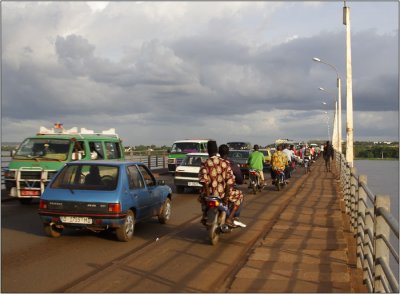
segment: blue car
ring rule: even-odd
[[[172,191],[170,187],[165,185],[165,181],[157,181],[145,164],[126,161],[74,161],[66,164],[57,174],[46,188],[40,200],[38,212],[43,223],[46,234],[52,237],[59,237],[65,227],[87,229],[97,232],[110,229],[115,231],[118,241],[128,241],[133,237],[135,223],[157,216],[160,223],[167,223],[171,215]]]

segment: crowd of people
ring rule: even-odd
[[[230,205],[232,209],[226,219],[226,224],[231,227],[235,227],[240,226],[245,227],[246,225],[239,221],[240,210],[243,203],[244,197],[243,192],[236,187],[243,184],[243,176],[240,170],[236,164],[228,159],[229,152],[229,148],[225,143],[218,147],[216,141],[210,140],[207,144],[207,151],[210,157],[202,163],[199,173],[199,181],[202,186],[202,188],[199,200],[202,205],[203,215],[201,222],[205,225],[207,216],[204,200],[204,196],[219,196],[226,205]],[[271,174],[272,184],[275,180],[275,171],[279,170],[284,172],[287,185],[297,164],[306,160],[315,161],[322,151],[325,162],[326,171],[331,171],[330,160],[333,159],[334,153],[332,146],[328,140],[321,150],[317,150],[312,146],[306,144],[296,149],[294,145],[278,145],[276,150],[271,157]],[[262,185],[266,185],[263,169],[264,167],[264,154],[259,151],[259,146],[256,144],[253,151],[249,156],[248,161],[249,169],[254,169],[259,173]]]

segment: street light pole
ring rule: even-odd
[[[339,151],[339,135],[338,131],[339,127],[338,114],[338,102],[336,98],[335,100],[335,107],[334,118],[333,127],[332,140],[332,144],[335,150]],[[320,87],[319,86],[319,90],[323,91],[327,91],[324,88]]]
[[[344,1],[343,14],[343,23],[346,27],[346,74],[347,72],[346,81],[346,97],[347,105],[346,103],[347,110],[346,112],[347,116],[346,131],[347,135],[346,142],[346,159],[350,167],[353,167],[353,161],[354,157],[353,152],[353,115],[352,78],[352,71],[351,48],[350,20],[350,8],[346,6],[346,1]]]
[[[336,150],[340,150],[338,148],[339,144],[338,137],[337,127],[338,123],[337,113],[337,101],[335,101],[335,110],[333,126],[334,126],[333,128],[332,141],[332,145],[335,146]]]
[[[338,102],[338,152],[341,153],[342,153],[342,133],[341,128],[342,130],[341,123],[341,109],[342,111],[341,102],[341,80],[340,78],[337,70],[336,67],[326,62],[325,62],[318,58],[314,57],[313,60],[317,62],[320,62],[329,66],[335,70],[337,77],[337,84],[338,94],[337,92]]]
[[[324,111],[324,112],[326,115],[327,124],[328,134],[328,140],[332,141],[331,140],[330,135],[330,130],[329,119],[329,115],[327,111]]]

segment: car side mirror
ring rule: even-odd
[[[157,183],[157,185],[165,185],[165,183],[166,185],[165,180],[158,180]]]

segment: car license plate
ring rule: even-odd
[[[88,217],[83,217],[65,216],[61,216],[60,218],[63,223],[69,223],[86,224],[92,224],[92,219]]]
[[[202,187],[202,185],[200,183],[196,182],[188,182],[188,186],[193,187]]]
[[[40,196],[40,191],[38,190],[21,190],[21,196]]]

